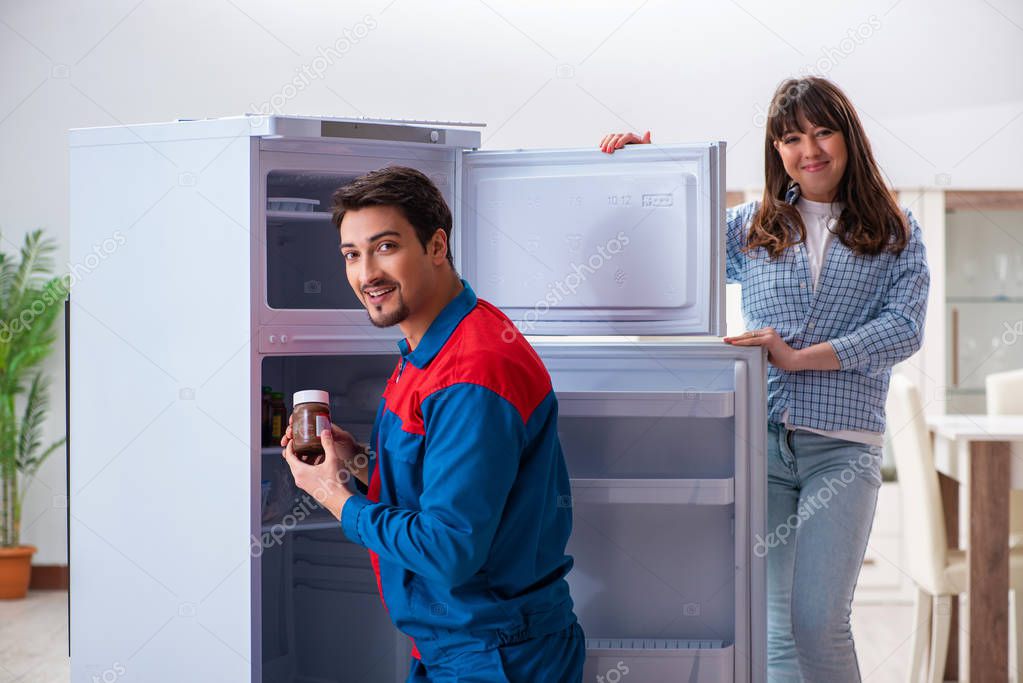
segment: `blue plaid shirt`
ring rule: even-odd
[[[821,430],[862,430],[883,433],[885,426],[885,405],[892,366],[914,354],[921,346],[930,277],[919,225],[910,211],[904,210],[911,229],[911,240],[899,256],[886,251],[874,256],[857,255],[835,238],[828,248],[816,290],[812,282],[805,244],[788,249],[777,259],[771,261],[763,247],[744,253],[750,223],[760,204],[753,201],[727,210],[727,282],[742,284],[742,313],[748,329],[773,327],[791,347],[798,349],[830,341],[840,362],[841,370],[788,372],[771,365],[768,370],[768,420],[779,424],[787,407],[789,424]],[[788,193],[785,200],[793,205],[800,196],[796,185]]]

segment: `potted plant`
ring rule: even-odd
[[[68,292],[66,278],[52,276],[54,243],[42,237],[42,231],[37,230],[26,235],[18,262],[0,250],[0,598],[22,598],[27,593],[31,569],[31,560],[36,547],[20,545],[21,515],[25,492],[44,461],[67,440],[62,438],[43,449],[41,432],[48,408],[49,382],[40,365],[51,352],[55,340],[54,323]],[[25,489],[19,488],[19,476],[25,484]]]

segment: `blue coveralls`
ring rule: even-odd
[[[501,311],[478,297],[463,279],[464,289],[438,316],[413,352],[404,339],[399,344],[402,356],[387,384],[378,412],[370,447],[376,455],[367,495],[350,498],[343,507],[341,522],[348,539],[369,549],[385,605],[394,624],[415,642],[409,682],[575,683],[581,681],[585,652],[584,637],[575,617],[566,579],[573,560],[564,552],[572,524],[569,480],[557,432],[557,404],[548,372],[531,346]]]

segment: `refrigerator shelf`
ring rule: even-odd
[[[622,639],[586,638],[586,650],[657,650],[662,651],[687,650],[719,650],[725,647],[724,641],[720,640],[692,639]]]
[[[627,391],[600,390],[596,391],[557,391],[559,414],[567,417],[634,416],[729,418],[734,416],[734,391],[726,390],[658,391]]]
[[[697,505],[728,505],[734,502],[734,478],[708,479],[624,479],[573,478],[571,482],[573,503],[608,504],[674,504]]]
[[[587,656],[582,680],[613,680],[610,672],[616,671],[619,679],[625,678],[638,683],[660,683],[664,681],[682,681],[714,683],[734,681],[734,646],[718,640],[612,639],[586,639]]]
[[[340,522],[329,513],[321,509],[310,514],[302,520],[297,520],[293,523],[285,523],[283,518],[274,521],[262,522],[261,529],[261,533],[270,533],[279,530],[285,533],[297,530],[312,530],[335,529],[340,530]]]

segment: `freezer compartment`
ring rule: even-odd
[[[306,683],[379,681],[383,683],[401,683],[408,674],[410,643],[392,624],[380,599],[367,550],[346,541],[339,528],[317,531],[296,530],[265,551],[262,558],[263,578],[263,683]]]
[[[318,154],[262,150],[260,156],[262,173],[254,208],[263,238],[256,243],[261,252],[261,323],[294,323],[306,325],[343,325],[358,328],[358,336],[396,337],[397,329],[379,330],[370,324],[363,306],[349,284],[340,252],[339,232],[332,219],[332,197],[335,191],[365,173],[392,165],[412,166],[433,179],[450,204],[453,184],[454,150],[414,150],[385,145],[363,145],[321,147]],[[375,150],[375,154],[365,155],[368,150]]]
[[[577,616],[588,638],[680,639],[712,639],[735,642],[735,595],[737,578],[733,526],[733,506],[672,505],[666,504],[634,505],[591,504],[573,501],[573,530],[567,550],[576,563],[568,576]]]
[[[587,639],[586,644],[587,653],[583,680],[610,683],[627,680],[631,683],[664,683],[670,681],[685,681],[689,683],[728,683],[734,680],[734,646],[718,640],[679,640]]]

